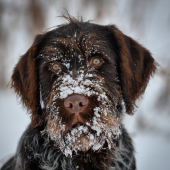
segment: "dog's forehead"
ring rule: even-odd
[[[115,56],[115,54],[111,47],[109,40],[108,42],[108,36],[107,38],[103,32],[103,35],[99,35],[101,34],[100,26],[95,25],[94,29],[87,27],[85,28],[87,29],[82,29],[82,27],[75,27],[77,28],[68,27],[67,25],[60,28],[56,29],[51,32],[52,36],[49,36],[48,40],[46,44],[41,52],[47,60],[58,60],[69,61],[73,60],[78,59],[78,61],[86,61],[92,56],[99,56],[105,58],[106,58],[111,61],[113,61],[113,56]]]

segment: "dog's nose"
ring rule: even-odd
[[[87,97],[83,95],[78,94],[74,94],[68,97],[64,100],[64,105],[67,110],[71,113],[75,113],[78,117],[78,114],[84,110],[88,105],[89,101]]]

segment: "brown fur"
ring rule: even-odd
[[[126,113],[133,114],[136,101],[144,92],[150,78],[156,70],[156,63],[148,50],[143,47],[131,38],[125,35],[113,25],[109,26],[102,26],[78,21],[73,18],[69,18],[69,24],[62,25],[56,29],[37,36],[33,44],[27,52],[22,56],[14,69],[11,82],[11,86],[21,99],[22,103],[28,110],[31,115],[31,127],[26,132],[33,131],[32,133],[39,129],[37,133],[43,135],[40,137],[33,137],[37,140],[44,138],[48,138],[52,152],[54,151],[53,145],[58,147],[68,133],[77,126],[82,124],[88,127],[90,134],[96,134],[95,130],[91,128],[93,125],[93,119],[95,116],[94,110],[97,106],[102,108],[98,113],[100,116],[96,119],[97,123],[101,128],[101,137],[97,136],[96,140],[105,142],[102,148],[95,152],[91,148],[86,150],[80,151],[71,161],[75,161],[77,165],[82,166],[86,169],[90,166],[100,169],[106,169],[110,167],[131,167],[127,170],[135,169],[135,161],[133,153],[133,148],[130,138],[124,129],[121,120],[124,100]],[[86,80],[93,81],[93,85],[83,86],[94,92],[88,99],[89,103],[87,107],[80,113],[78,118],[72,113],[68,112],[64,105],[65,98],[57,98],[53,97],[58,94],[61,86],[67,87],[68,84],[64,84],[62,79],[64,75],[71,75],[74,80],[79,76],[79,71],[83,72],[83,79],[79,84]],[[60,56],[62,54],[63,59],[69,59],[70,68],[66,68],[60,59],[52,59],[56,56]],[[78,139],[82,147],[85,140],[90,143],[86,133],[80,135]],[[92,59],[96,57],[100,58],[101,64],[93,67]],[[36,157],[39,146],[33,148],[33,160]],[[60,65],[60,70],[55,70],[51,67],[54,63]],[[107,94],[102,100],[98,100],[99,94]],[[43,97],[44,109],[40,102],[40,97]],[[85,77],[86,73],[92,73],[92,77]],[[28,142],[27,144],[33,146],[38,144]],[[36,162],[38,167],[44,164],[40,162]],[[79,54],[83,59],[78,61]],[[47,153],[43,149],[42,155]],[[73,141],[74,146],[79,144]],[[63,153],[63,148],[59,147]],[[40,145],[44,146],[43,141]],[[107,115],[105,113],[107,107]],[[32,167],[36,167],[34,164]]]
[[[132,114],[134,109],[134,105],[136,101],[139,97],[144,92],[149,80],[150,76],[155,72],[156,68],[156,64],[151,56],[150,52],[143,47],[135,41],[129,37],[124,35],[123,33],[113,26],[109,26],[109,28],[115,35],[118,46],[120,53],[119,64],[120,62],[119,68],[120,66],[121,78],[120,76],[122,82],[121,86],[123,94],[124,99],[126,104],[126,109],[127,113]],[[26,106],[28,110],[31,110],[32,114],[32,126],[36,126],[37,122],[41,123],[38,116],[36,115],[37,107],[37,98],[38,92],[37,77],[35,62],[35,54],[37,42],[41,40],[41,36],[37,36],[33,44],[26,54],[22,56],[15,68],[12,77],[11,87],[15,89],[15,91],[22,99],[22,103]],[[59,40],[64,41],[69,44],[74,41],[67,40],[68,42],[65,40],[56,38]],[[43,51],[47,51],[51,49],[51,47],[46,47]],[[81,50],[75,44],[74,48]],[[88,34],[92,37],[94,35]],[[84,34],[86,33],[81,33]]]
[[[143,47],[131,38],[125,35],[119,30],[111,26],[109,29],[113,31],[115,36],[118,43],[118,47],[120,51],[120,69],[121,73],[122,87],[123,95],[126,105],[126,109],[127,113],[132,114],[134,109],[134,106],[136,101],[144,92],[148,83],[150,76],[155,72],[157,64],[156,64],[149,51]]]

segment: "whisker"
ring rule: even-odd
[[[103,76],[97,75],[94,76],[98,78],[103,82],[101,83],[105,84],[105,82],[103,78],[101,77]]]
[[[60,90],[58,89],[50,93],[47,97],[47,99],[52,95]]]
[[[52,92],[51,92],[47,98],[51,97],[50,98],[50,99],[46,107],[47,109],[53,101],[53,95],[60,90],[58,89],[56,90]]]
[[[89,72],[95,72],[100,73],[96,70],[87,70],[89,71],[85,72],[85,74]]]

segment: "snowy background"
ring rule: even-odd
[[[12,71],[20,56],[26,52],[31,45],[36,34],[41,33],[47,29],[65,22],[62,18],[56,17],[62,15],[62,13],[66,13],[65,8],[73,16],[82,15],[85,21],[92,20],[96,23],[105,25],[110,24],[114,24],[126,34],[130,36],[149,49],[160,66],[155,75],[151,80],[142,99],[138,103],[138,107],[134,116],[125,115],[124,124],[133,138],[134,144],[136,150],[137,170],[170,170],[170,55],[169,51],[170,47],[170,0],[164,0],[90,0],[35,0],[0,0],[0,164],[10,156],[15,153],[18,141],[21,135],[30,121],[29,116],[16,99],[15,93],[7,88],[7,83],[9,82]]]

